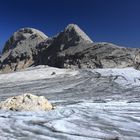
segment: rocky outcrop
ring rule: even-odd
[[[2,55],[0,59],[1,61],[1,70],[5,72],[18,70],[24,68],[31,66],[34,62],[34,58],[33,58],[36,53],[37,50],[36,50],[35,46],[41,42],[48,38],[45,34],[35,29],[31,28],[23,28],[14,33],[7,42],[6,42],[2,52]]]
[[[91,43],[93,43],[93,42],[78,26],[74,24],[69,24],[65,29],[54,37],[47,40],[43,42],[42,42],[37,46],[38,50],[38,55],[36,60],[39,60],[36,63],[36,65],[43,64],[56,67],[64,67],[63,64],[63,55],[66,55],[62,53],[66,50],[74,49],[75,52],[77,50],[82,51],[84,49],[88,48]],[[59,53],[62,52],[61,54]]]
[[[136,69],[140,69],[140,49],[120,47],[116,45],[109,43],[96,43],[91,40],[77,25],[73,24],[69,24],[64,30],[55,36],[51,38],[49,38],[39,31],[31,28],[25,28],[18,31],[6,42],[1,58],[0,57],[1,63],[1,70],[5,72],[14,71],[22,69],[27,67],[39,65],[47,65],[60,68],[98,68],[114,68],[135,67]]]
[[[107,43],[95,43],[89,45],[89,48],[87,48],[75,51],[75,49],[68,49],[60,53],[60,54],[64,53],[63,58],[64,67],[73,68],[71,67],[82,68],[94,68],[92,69],[99,68],[119,68],[132,67],[139,68],[139,59],[137,59],[136,61],[137,56],[139,58],[140,54],[140,50],[136,49],[119,47],[113,44]],[[80,48],[81,46],[82,45],[77,46]]]
[[[118,46],[110,43],[106,43],[102,42],[103,43],[98,43],[92,42],[90,38],[88,38],[86,34],[77,26],[72,24],[73,25],[69,24],[65,29],[65,30],[53,38],[44,42],[39,44],[38,47],[39,48],[38,59],[37,65],[42,64],[62,68],[94,68],[112,68],[117,67],[115,68],[134,67],[138,69],[139,69],[140,59],[140,49],[129,48],[121,47]]]
[[[9,98],[4,101],[0,103],[0,109],[6,110],[19,111],[47,111],[53,109],[53,107],[44,96],[37,96],[27,93],[29,94],[19,95],[21,96],[16,96]]]

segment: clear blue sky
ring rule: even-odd
[[[2,48],[5,42],[11,35],[14,32],[20,28],[25,27],[31,27],[36,28],[42,31],[48,35],[48,36],[52,36],[61,31],[67,24],[71,23],[75,23],[79,25],[92,39],[94,41],[98,42],[102,41],[107,42],[111,42],[120,45],[130,47],[140,47],[140,0],[0,0],[0,48]]]

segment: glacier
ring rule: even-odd
[[[19,112],[0,110],[0,139],[5,140],[23,140],[27,139],[34,140],[100,140],[140,140],[140,91],[140,71],[133,69],[135,68],[109,69],[93,69],[95,70],[88,69],[76,70],[55,68],[47,66],[39,66],[35,67],[31,67],[21,71],[4,74],[0,73],[0,102],[6,99],[9,97],[26,93],[31,93],[37,95],[44,95],[52,104],[56,106],[56,109],[46,112]]]

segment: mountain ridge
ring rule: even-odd
[[[93,69],[98,68],[118,68],[133,67],[139,70],[140,60],[140,49],[120,47],[111,43],[102,42],[98,43],[91,40],[88,36],[78,25],[74,24],[69,24],[63,31],[52,37],[47,36],[42,32],[36,29],[32,28],[24,28],[20,29],[11,36],[5,44],[2,53],[0,60],[0,70],[3,72],[8,72],[20,70],[32,66],[43,65],[47,65],[60,68],[70,68],[74,69],[83,68],[89,68]]]

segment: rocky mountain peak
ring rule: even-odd
[[[136,69],[140,69],[140,60],[139,62],[140,54],[140,49],[133,49],[122,47],[105,42],[99,43],[94,42],[87,36],[85,32],[80,29],[80,27],[75,24],[69,24],[64,30],[52,38],[48,38],[45,34],[38,30],[31,28],[23,28],[14,33],[11,37],[6,43],[4,47],[3,52],[0,59],[0,70],[6,72],[15,71],[32,66],[43,65],[47,65],[55,67],[64,68],[70,68],[74,69],[79,68],[93,68],[91,69],[100,68],[114,68],[135,67]]]
[[[54,48],[55,51],[57,48],[57,51],[61,50],[61,51],[69,48],[74,47],[80,44],[90,44],[94,42],[86,35],[87,34],[83,32],[85,31],[82,31],[78,25],[74,24],[69,24],[65,29],[52,38],[53,42],[51,46],[55,47]]]
[[[32,40],[36,38],[39,38],[40,40],[44,40],[48,38],[44,33],[36,29],[32,28],[22,28],[20,29],[13,34],[7,42],[6,42],[4,47],[2,53],[4,53],[10,50],[11,49],[13,49],[18,46],[23,46],[21,45],[24,41],[25,42],[28,40]]]
[[[21,29],[20,29],[14,33],[13,34],[5,44],[5,45],[3,49],[1,59],[0,57],[1,66],[0,66],[3,71],[13,71],[27,67],[31,66],[34,62],[33,58],[37,51],[36,46],[41,42],[47,39],[48,37],[42,32],[38,30],[31,28],[23,28]]]
[[[81,28],[80,30],[80,27],[78,25],[74,24],[70,24],[65,28],[64,32],[70,35],[70,37],[76,36],[85,41],[92,43],[93,42]]]

